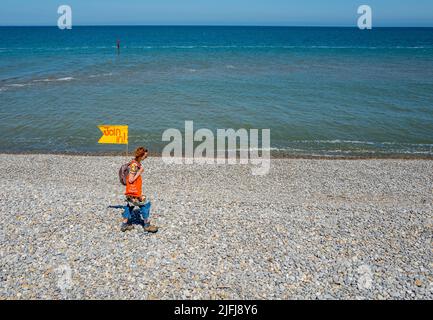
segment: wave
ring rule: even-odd
[[[309,45],[305,46],[301,45],[164,45],[156,46],[148,45],[138,46],[133,45],[129,46],[122,46],[121,49],[143,49],[147,50],[158,49],[182,49],[186,50],[195,49],[332,49],[368,50],[410,50],[429,49],[433,49],[433,46],[337,46],[315,45]],[[48,51],[65,51],[78,50],[101,49],[115,49],[117,46],[97,46],[93,47],[89,46],[81,46],[77,47],[37,47],[33,48],[33,47],[0,48],[0,52],[7,52],[15,50],[25,50]]]
[[[4,86],[7,87],[23,87],[28,85],[30,84],[23,83],[25,84],[18,83],[16,84],[8,84]]]
[[[65,78],[59,78],[55,80],[57,81],[70,81],[75,79],[72,77],[63,77]]]
[[[55,78],[35,79],[29,82],[19,83],[6,84],[2,87],[0,87],[0,91],[6,91],[8,87],[9,88],[24,88],[22,87],[32,86],[38,83],[57,82],[66,82],[71,81],[76,79],[76,78],[69,76],[67,77]]]
[[[78,80],[80,79],[72,76],[66,76],[64,77],[54,78],[54,77],[39,79],[35,79],[28,81],[30,82],[16,83],[6,84],[2,87],[0,87],[0,91],[6,91],[8,87],[11,88],[20,88],[28,86],[32,86],[37,84],[40,83],[63,82],[68,82],[74,80]],[[110,77],[114,74],[111,72],[107,72],[109,73],[93,74],[89,75],[88,78]],[[11,80],[10,78],[9,81]]]
[[[73,77],[64,77],[60,78],[54,78],[38,79],[32,81],[34,82],[47,82],[64,81],[70,81],[76,79]]]
[[[267,148],[251,148],[253,147],[246,149],[245,148],[227,149],[217,149],[214,151],[219,152],[238,152],[245,151],[243,152],[250,151],[277,151],[281,150],[281,149],[273,147]]]
[[[173,45],[171,46],[131,46],[128,48],[135,49],[361,49],[363,50],[368,49],[372,50],[381,49],[433,49],[433,46],[368,46],[303,46],[281,45],[277,46],[273,45],[194,45],[187,46],[179,45]]]
[[[351,156],[373,155],[382,156],[404,155],[411,156],[433,156],[433,144],[419,143],[395,142],[383,142],[334,139],[336,140],[295,140],[287,141],[288,146],[282,146],[278,148],[278,152],[285,154],[310,155],[325,156],[342,156],[346,155]]]
[[[388,141],[384,142],[372,141],[350,140],[337,139],[331,140],[291,140],[287,141],[278,147],[276,151],[282,154],[304,155],[311,156],[391,156],[425,156],[429,157],[433,156],[433,144],[425,143],[390,142]]]
[[[335,155],[344,154],[350,155],[351,154],[408,154],[433,155],[433,150],[427,151],[428,150],[416,151],[397,149],[374,150],[368,149],[347,150],[335,149],[319,149],[313,150],[303,149],[299,149],[287,147],[277,148],[279,147],[272,147],[268,148],[257,148],[241,149],[243,148],[221,150],[217,149],[216,151],[226,151],[230,152],[251,151],[267,151],[290,152],[309,154],[315,152],[319,154],[331,154]]]
[[[334,140],[297,140],[289,141],[289,143],[299,143],[303,144],[307,143],[322,144],[349,144],[374,145],[374,146],[381,145],[396,145],[403,146],[424,147],[433,147],[433,144],[421,144],[397,142],[378,142],[368,141],[348,140],[344,140],[336,139]]]
[[[280,148],[272,148],[272,150],[284,154],[304,155],[313,156],[374,156],[374,155],[381,156],[403,155],[412,156],[433,156],[433,150],[417,150],[395,149],[355,149],[351,150],[333,149],[328,149],[324,148],[320,149],[304,149],[285,147]]]
[[[112,76],[112,74],[110,71],[109,73],[97,74],[93,74],[88,77],[90,78],[96,78],[101,77]]]

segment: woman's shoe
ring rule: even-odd
[[[143,226],[143,230],[146,232],[152,233],[156,233],[158,231],[158,227],[157,227],[153,225],[148,224]]]
[[[121,227],[121,231],[124,232],[129,231],[133,229],[133,225],[129,223],[122,223]]]

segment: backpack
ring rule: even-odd
[[[122,165],[119,170],[118,174],[119,176],[119,180],[121,184],[125,186],[127,185],[126,180],[129,174],[129,166],[132,165],[130,164],[136,160],[133,160],[129,162]]]

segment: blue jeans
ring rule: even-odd
[[[151,202],[149,201],[142,206],[139,206],[141,218],[143,219],[145,223],[149,223],[148,222],[150,216],[150,212]],[[130,220],[132,216],[132,212],[134,208],[134,206],[125,205],[124,210],[123,215],[122,213],[123,218]]]

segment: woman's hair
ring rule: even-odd
[[[135,159],[137,162],[139,158],[144,156],[148,151],[146,148],[142,147],[138,147],[135,151]]]

